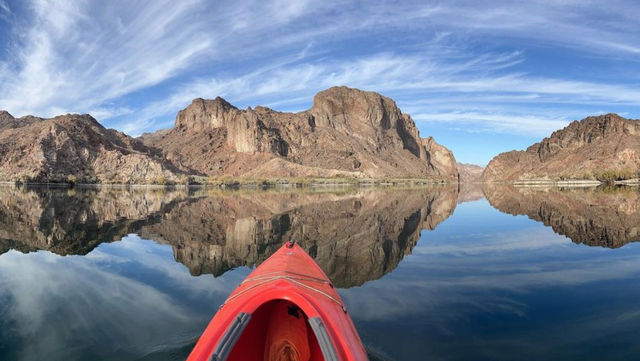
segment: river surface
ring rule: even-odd
[[[0,360],[183,360],[218,307],[250,271],[291,238],[307,250],[338,287],[372,360],[637,360],[640,354],[640,242],[640,200],[639,188],[516,188],[508,186],[478,188],[436,187],[417,189],[352,189],[241,191],[120,189],[58,189],[0,187]]]

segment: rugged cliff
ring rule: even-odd
[[[64,182],[68,181],[122,183],[151,183],[159,179],[168,180],[177,180],[176,176],[167,162],[151,154],[150,150],[142,142],[111,129],[106,129],[90,116],[71,114],[45,119],[29,116],[16,119],[7,112],[0,112],[0,181]]]
[[[145,135],[141,138],[146,145],[159,149],[177,167],[186,172],[212,176],[294,177],[301,176],[401,177],[428,178],[436,180],[457,181],[458,175],[455,159],[450,151],[430,138],[420,138],[415,124],[409,115],[402,113],[393,100],[375,93],[344,87],[334,87],[316,94],[311,109],[297,113],[285,113],[262,107],[240,110],[219,97],[213,100],[196,99],[177,115],[174,128],[169,131]]]
[[[637,178],[640,170],[640,121],[621,117],[615,114],[587,117],[580,121],[575,121],[566,127],[553,133],[550,137],[532,145],[524,151],[513,151],[501,154],[492,159],[483,173],[483,180],[488,181],[560,180],[565,179],[586,179],[615,180],[631,178]]]

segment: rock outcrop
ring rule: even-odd
[[[483,173],[483,180],[488,181],[505,181],[509,182],[533,180],[593,179],[612,180],[630,178],[637,178],[640,170],[640,121],[621,117],[615,114],[588,117],[580,121],[575,121],[538,143],[533,144],[524,151],[513,151],[501,154],[492,159]]]
[[[145,144],[158,149],[177,167],[185,172],[211,176],[292,177],[300,176],[323,177],[337,176],[366,177],[425,178],[442,181],[457,181],[458,175],[455,159],[450,151],[430,138],[420,138],[415,124],[409,115],[402,113],[393,100],[375,93],[344,87],[334,87],[316,94],[311,109],[297,113],[283,113],[264,107],[241,110],[219,97],[213,100],[196,99],[177,115],[174,128],[159,134],[148,134],[140,137]]]
[[[120,132],[105,128],[89,115],[69,114],[48,119],[28,116],[16,119],[7,112],[0,112],[0,181],[61,182],[74,181],[96,183],[152,183],[158,180],[175,181],[177,177],[169,163],[154,155],[143,143]]]
[[[575,243],[610,248],[619,248],[630,242],[640,241],[640,193],[636,187],[584,187],[564,189],[555,187],[551,188],[529,187],[518,188],[507,184],[485,184],[484,189],[485,195],[492,206],[502,212],[514,215],[525,215],[532,219],[551,227],[553,231],[569,238]]]

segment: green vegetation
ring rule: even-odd
[[[254,187],[264,188],[278,186],[296,187],[325,186],[383,186],[412,185],[422,185],[443,183],[442,181],[423,179],[401,178],[386,178],[380,179],[358,178],[353,178],[337,176],[325,178],[317,177],[270,178],[265,178],[235,177],[227,176],[215,177],[211,176],[206,178],[202,177],[194,181],[198,184],[203,184],[208,187],[235,188],[245,187],[249,188]]]
[[[591,180],[609,183],[613,183],[617,181],[621,181],[640,178],[640,174],[628,168],[623,169],[596,169],[593,173],[585,172],[581,174],[562,174],[552,179],[555,181],[580,181]]]
[[[164,177],[156,177],[152,182],[153,185],[168,185],[168,182],[166,178]]]
[[[33,178],[27,175],[23,175],[16,180],[15,183],[19,185],[24,184],[32,183],[33,182]]]
[[[598,180],[603,182],[610,183],[614,183],[612,182],[638,178],[638,173],[631,170],[632,169],[624,168],[626,169],[617,170],[611,169],[603,170],[599,169],[595,171],[593,176]]]

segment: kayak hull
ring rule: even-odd
[[[288,352],[295,353],[300,360],[368,360],[367,356],[353,323],[340,297],[325,274],[310,256],[297,244],[287,243],[253,271],[222,305],[203,333],[190,355],[187,361],[202,361],[271,360],[275,354]]]

